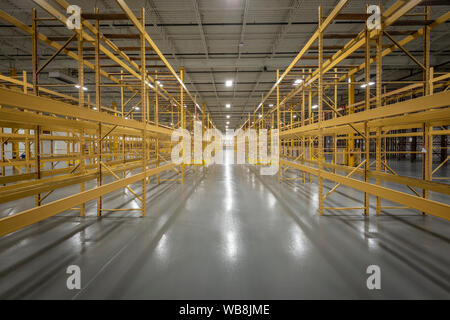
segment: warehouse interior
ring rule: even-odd
[[[450,299],[450,172],[448,148],[450,129],[450,4],[440,0],[112,0],[0,0],[0,299],[244,299]],[[202,134],[215,128],[224,134],[224,164],[211,164],[202,159],[180,164],[172,162],[173,134],[179,127],[192,135],[198,122]],[[279,147],[278,156],[270,161],[250,155],[251,137],[244,141],[247,164],[236,164],[236,131],[249,129],[266,130],[270,142],[258,148],[273,154],[273,144]],[[75,265],[81,269],[81,288],[68,288],[68,267]],[[377,266],[381,273],[381,288],[368,288],[369,266]],[[276,163],[279,168],[275,175],[261,175],[261,169]],[[80,26],[73,18],[80,7]],[[200,148],[204,152],[209,141],[202,141]]]

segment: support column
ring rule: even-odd
[[[205,131],[205,114],[206,104],[204,103],[202,103],[202,134],[201,132],[202,138],[202,162],[203,168],[205,164],[203,156],[203,153],[206,146],[206,144],[203,140],[203,138]]]
[[[383,33],[380,29],[377,35],[376,54],[376,108],[382,108],[382,54],[383,46],[382,48],[383,38]],[[376,148],[375,146],[376,154],[376,171],[381,173],[381,150],[382,146],[381,141],[381,136],[382,132],[381,127],[378,127],[376,134]],[[376,213],[378,216],[381,212],[381,198],[377,196],[376,199]],[[376,184],[380,186],[380,179],[376,178]]]
[[[433,143],[432,128],[429,124],[425,123],[423,125],[423,151],[422,155],[423,159],[422,164],[422,178],[426,181],[430,181],[431,174],[432,170],[433,150]],[[428,199],[429,195],[428,189],[423,188],[423,198]]]
[[[95,72],[96,94],[96,102],[97,112],[101,113],[101,88],[100,65],[100,21],[97,19],[95,23],[96,32],[95,39]],[[102,125],[99,121],[97,131],[97,187],[100,187],[102,184],[102,164],[101,166],[102,158]],[[97,216],[102,216],[102,198],[100,195],[97,199]],[[98,9],[96,8],[94,12],[98,14]]]
[[[180,85],[180,93],[181,113],[181,125],[183,130],[186,129],[185,116],[186,111],[184,105],[184,90],[183,86]],[[184,169],[185,165],[183,162],[181,165],[181,183],[184,184]],[[184,67],[181,67],[179,73],[180,71],[180,77],[184,85],[184,74],[185,72]],[[185,151],[183,147],[183,160]]]
[[[141,7],[141,22],[143,30],[140,35],[141,41],[141,117],[144,124],[144,128],[142,131],[142,171],[145,173],[144,178],[142,181],[142,217],[145,217],[146,213],[146,188],[147,180],[146,176],[148,161],[147,156],[147,142],[146,129],[145,125],[147,124],[147,106],[146,65],[146,51],[145,28],[145,9]]]
[[[429,25],[428,25],[424,27],[424,41],[423,64],[425,68],[423,73],[424,89],[424,95],[430,95],[431,93],[430,78],[430,33],[431,29]],[[430,7],[426,5],[425,10],[425,19],[429,20],[430,18]]]
[[[157,86],[154,88],[156,89],[155,94],[154,114],[154,119],[156,127],[157,126],[159,126],[159,98],[158,93],[159,87]],[[160,163],[159,148],[159,143],[160,141],[158,137],[157,137],[155,141],[155,149],[156,163],[156,167],[159,167]],[[161,175],[157,174],[157,184],[160,184],[160,176]],[[158,78],[157,71],[155,71],[155,80],[159,79]]]
[[[85,133],[84,129],[80,129],[79,147],[79,151],[80,171],[83,174],[87,173],[86,172],[85,157],[84,149],[85,143]],[[80,216],[85,217],[86,207],[85,203],[82,203],[80,207]],[[80,192],[86,191],[85,190],[85,184],[84,182],[80,184]]]
[[[349,77],[348,96],[348,111],[349,115],[354,113],[354,108],[355,98],[354,94],[355,92],[355,87],[354,86],[355,78],[353,74]],[[354,134],[353,132],[348,134],[347,156],[347,165],[351,167],[355,166],[354,156],[355,144],[354,138]]]
[[[308,93],[308,120],[309,124],[313,124],[312,101],[312,86],[310,83]],[[310,161],[312,160],[313,142],[313,138],[310,136],[308,136],[308,160]],[[308,174],[309,178],[309,183],[313,182],[312,181],[312,174],[310,173]],[[312,69],[309,69],[309,73],[311,76],[312,72]]]
[[[32,11],[32,31],[33,29],[32,38],[32,66],[33,72],[33,91],[34,95],[39,95],[39,91],[38,87],[39,83],[38,73],[39,65],[38,67],[39,62],[38,51],[38,40],[39,42],[38,35],[37,16],[37,12],[35,8],[33,8]]]
[[[370,109],[370,54],[370,32],[366,25],[365,32],[365,85],[366,83],[365,92],[365,109],[366,111]],[[369,182],[370,156],[370,133],[367,121],[364,124],[364,136],[365,134],[364,143],[364,151],[365,155],[364,160],[366,161],[364,167],[364,181]],[[369,216],[370,197],[370,193],[364,192],[364,215]]]
[[[78,92],[79,107],[84,107],[85,101],[84,88],[83,90],[84,84],[84,73],[83,40],[83,31],[81,28],[78,33],[78,83],[79,87]],[[82,174],[86,173],[85,161],[84,156],[85,133],[83,129],[78,133],[80,134],[79,141],[79,159],[80,171]],[[84,202],[80,206],[80,216],[85,217],[86,206]],[[80,183],[80,192],[85,191],[85,182]]]
[[[377,172],[381,172],[381,146],[382,148],[381,141],[381,136],[382,132],[381,127],[378,127],[376,133],[376,170]],[[376,213],[378,216],[381,212],[381,198],[377,196],[376,199]],[[380,186],[380,179],[376,178],[376,184]]]
[[[34,130],[34,150],[35,170],[35,175],[36,173],[35,179],[39,180],[40,178],[41,180],[41,173],[40,152],[41,154],[40,145],[41,147],[40,134],[41,128],[40,126],[36,126]],[[41,194],[37,194],[35,197],[36,206],[40,206],[41,204]]]
[[[302,110],[301,115],[301,126],[305,126],[305,105],[306,107],[305,98],[305,90],[304,86],[303,86],[302,91],[302,102],[301,106]],[[306,148],[305,143],[306,143],[304,135],[303,134],[300,141],[301,145],[301,149],[300,152],[302,153],[301,162],[304,166],[305,162]],[[305,171],[302,171],[302,182],[306,184],[306,180]],[[303,80],[302,85],[305,85],[304,84],[304,69],[302,69],[302,74],[303,72],[302,78]]]
[[[277,90],[276,96],[277,94],[277,103],[276,101],[277,109],[277,127],[279,134],[279,147],[281,150],[281,132],[280,105],[280,100],[279,83],[280,73],[278,68],[276,73],[277,81],[277,86],[276,84],[277,89],[276,92]],[[278,172],[278,183],[282,182],[281,181],[281,160],[280,162],[281,156],[279,151],[278,156],[279,169]]]
[[[38,83],[39,85],[38,70],[39,66],[38,47],[38,35],[37,16],[37,12],[34,7],[32,10],[32,31],[33,29],[32,38],[32,51],[33,87],[33,94],[38,96],[39,94]],[[40,156],[40,126],[37,126],[34,133],[35,137],[34,141],[35,163],[35,167],[36,179],[41,179]],[[36,206],[40,206],[41,202],[41,195],[37,194],[35,197]]]
[[[318,49],[318,67],[319,71],[318,84],[318,126],[319,130],[318,139],[318,187],[319,209],[319,214],[323,216],[323,180],[322,176],[323,164],[323,130],[322,126],[323,108],[323,41],[322,18],[322,6],[319,6],[319,26]]]
[[[334,75],[334,106],[335,110],[338,110],[338,70],[336,67],[334,70],[335,74]],[[333,135],[333,164],[337,165],[337,158],[338,156],[337,151],[338,147],[337,138],[338,137],[336,133],[334,134]],[[337,113],[333,111],[333,118],[337,118]],[[336,173],[336,169],[334,169],[333,172]]]

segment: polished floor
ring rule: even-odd
[[[89,215],[81,219],[72,211],[48,219],[0,240],[0,299],[383,299],[450,298],[450,223],[431,216],[423,216],[416,212],[387,211],[381,216],[364,217],[359,213],[330,212],[322,217],[317,214],[317,185],[290,180],[278,185],[276,177],[260,176],[256,168],[236,165],[216,165],[204,171],[189,172],[184,185],[173,182],[153,187],[149,193],[148,212],[144,219],[125,213],[108,214],[101,218],[95,217],[95,202],[88,203]],[[341,188],[327,200],[329,205],[342,206],[360,205],[361,193],[350,189]],[[105,208],[131,208],[137,205],[128,192],[118,191],[105,197]],[[68,290],[66,286],[66,267],[77,264],[81,269],[82,290]],[[368,290],[366,268],[370,265],[378,265],[381,269],[381,290]],[[0,206],[3,216],[32,205],[23,201]],[[74,188],[66,188],[63,192],[75,192]],[[334,185],[329,182],[327,190]]]

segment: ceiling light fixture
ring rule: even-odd
[[[225,83],[226,87],[231,87],[233,85],[233,81],[231,80],[227,80]]]
[[[366,88],[367,87],[367,84],[363,84],[362,86],[361,84],[361,88]],[[369,82],[369,84],[368,85],[371,86],[375,84],[374,82]]]
[[[75,85],[75,88],[80,89],[80,85]],[[89,90],[85,87],[83,87],[81,88],[85,91]]]

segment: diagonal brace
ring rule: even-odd
[[[346,178],[348,178],[354,174],[362,165],[366,163],[367,160],[364,160],[347,175]],[[323,200],[325,200],[328,196],[339,188],[339,187],[343,184],[339,183],[334,187],[324,196]]]
[[[419,61],[407,50],[392,37],[388,32],[384,31],[382,32],[399,48],[409,57],[418,65],[424,70],[426,70],[425,66]]]
[[[102,166],[106,168],[108,172],[110,172],[117,180],[121,180],[121,178],[116,174],[106,165],[102,162],[100,162]],[[143,199],[138,195],[137,195],[128,185],[124,187],[126,188],[137,198],[142,202],[143,202]]]
[[[39,74],[50,62],[54,60],[54,58],[66,48],[69,43],[71,43],[78,34],[76,33],[74,33],[56,52],[38,69],[37,74]]]

